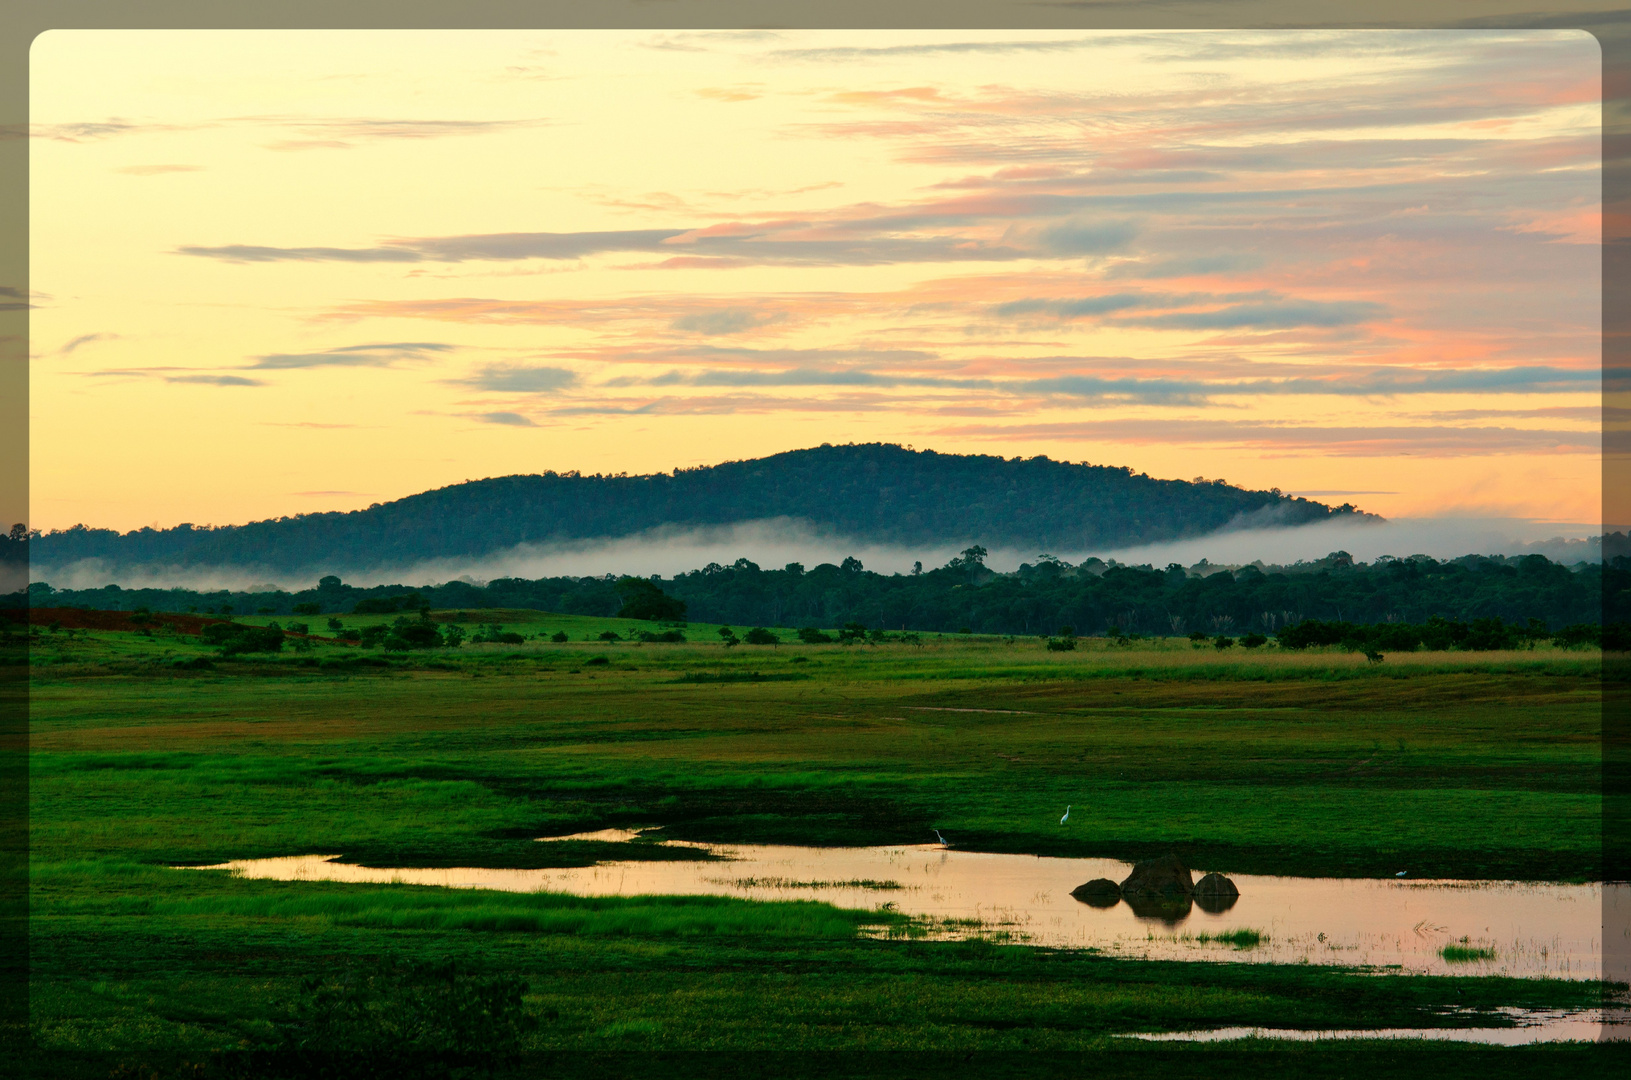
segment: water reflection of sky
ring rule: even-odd
[[[1130,1034],[1125,1037],[1154,1042],[1233,1042],[1250,1038],[1305,1042],[1394,1039],[1476,1043],[1490,1045],[1515,1046],[1554,1042],[1607,1041],[1626,1041],[1631,1032],[1624,1009],[1570,1011],[1499,1008],[1494,1011],[1512,1019],[1512,1027],[1462,1027],[1362,1029],[1307,1029],[1230,1027],[1190,1031]]]
[[[320,855],[229,862],[218,867],[256,878],[415,884],[520,891],[556,891],[580,895],[713,894],[761,900],[818,899],[843,907],[875,909],[887,904],[941,927],[940,934],[999,933],[1035,946],[1086,948],[1139,958],[1330,964],[1401,969],[1408,972],[1597,979],[1602,971],[1602,886],[1541,883],[1304,878],[1232,875],[1241,897],[1224,911],[1208,911],[1199,906],[1140,913],[1124,902],[1100,908],[1071,898],[1071,890],[1093,878],[1123,880],[1132,867],[1114,860],[978,853],[930,846],[827,848],[755,845],[698,845],[729,861],[620,861],[569,869],[382,869],[335,863]],[[1449,963],[1439,950],[1464,941],[1470,947],[1493,950],[1494,959]],[[1209,939],[1243,928],[1263,934],[1259,945],[1244,949]],[[582,838],[621,840],[633,835],[605,830]],[[982,927],[944,926],[943,921],[973,919]]]

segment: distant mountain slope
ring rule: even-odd
[[[1026,459],[913,451],[889,443],[822,447],[650,476],[514,475],[454,485],[356,511],[311,514],[216,528],[143,529],[124,534],[79,526],[34,537],[29,554],[34,565],[58,567],[93,557],[118,565],[250,566],[287,571],[323,566],[359,569],[405,565],[424,559],[484,556],[522,544],[630,535],[663,525],[703,527],[787,516],[862,541],[897,544],[962,542],[1048,551],[1084,551],[1205,534],[1243,518],[1262,524],[1301,524],[1359,511],[1222,483],[1157,480],[1121,467],[1078,465],[1038,457]]]

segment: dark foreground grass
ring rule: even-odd
[[[1078,1050],[1119,1046],[1118,1033],[1239,1025],[1350,1027],[1506,1024],[1496,1006],[1576,1007],[1597,1001],[1596,985],[1482,978],[1397,978],[1310,968],[1127,961],[1001,945],[861,937],[883,917],[810,903],[766,905],[719,898],[582,899],[415,888],[251,881],[164,866],[318,852],[379,866],[582,866],[612,853],[591,841],[535,843],[532,838],[603,828],[662,826],[666,834],[695,840],[851,844],[921,842],[938,827],[963,848],[1133,858],[1175,850],[1208,869],[1237,872],[1593,879],[1597,876],[1599,681],[1595,656],[1558,653],[1433,657],[1370,666],[1342,655],[1222,658],[1174,649],[1060,654],[995,641],[872,649],[580,645],[456,653],[325,670],[321,662],[356,653],[322,645],[307,657],[177,669],[189,643],[92,634],[58,646],[32,674],[33,1031],[40,1045],[63,1051],[126,1049],[219,1051],[278,1046],[306,982],[441,962],[527,983],[525,1010],[539,1021],[523,1050]],[[698,858],[694,849],[619,844],[616,857]],[[767,680],[777,665],[810,678]]]
[[[426,1077],[586,1077],[602,1080],[697,1077],[706,1080],[806,1080],[942,1080],[967,1077],[1024,1079],[1093,1077],[1099,1080],[1148,1077],[1152,1073],[1203,1070],[1209,1075],[1249,1075],[1256,1080],[1300,1080],[1312,1076],[1377,1080],[1418,1077],[1429,1068],[1435,1077],[1501,1077],[1505,1080],[1574,1080],[1580,1076],[1621,1071],[1631,1059],[1623,1044],[1540,1046],[1509,1049],[1427,1042],[1346,1042],[1336,1048],[1249,1039],[1226,1048],[1140,1045],[1081,1051],[736,1051],[589,1050],[528,1052],[503,1056],[444,1053],[138,1053],[52,1052],[18,1062],[16,1075],[74,1078],[241,1080],[251,1077],[387,1077],[398,1080]]]

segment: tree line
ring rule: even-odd
[[[1465,623],[1487,618],[1551,629],[1631,620],[1631,556],[1568,567],[1534,554],[1519,557],[1467,556],[1442,562],[1423,556],[1358,563],[1342,551],[1312,562],[1283,567],[1122,566],[1091,559],[1077,566],[1046,556],[1006,574],[986,567],[986,550],[975,545],[939,568],[887,575],[869,571],[854,557],[806,569],[798,563],[767,570],[744,558],[665,578],[593,577],[503,578],[481,585],[458,581],[435,585],[355,587],[327,575],[313,589],[251,593],[119,588],[58,590],[45,583],[32,584],[25,602],[41,606],[234,614],[312,615],[524,608],[580,615],[633,617],[783,628],[859,626],[896,630],[1042,635],[1061,633],[1162,636],[1272,634],[1311,620],[1351,626],[1425,625],[1435,618]]]

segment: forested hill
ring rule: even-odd
[[[661,526],[702,526],[791,517],[863,542],[914,544],[974,543],[1046,551],[1085,551],[1204,534],[1243,518],[1266,524],[1301,524],[1359,511],[1213,481],[1160,480],[1120,467],[911,450],[887,443],[816,448],[648,476],[558,474],[514,475],[454,485],[356,511],[308,514],[235,526],[138,530],[126,533],[80,526],[30,537],[28,554],[35,567],[59,567],[92,557],[116,566],[249,566],[285,571],[325,568],[354,570],[404,565],[425,559],[482,556],[525,543],[626,536]]]

